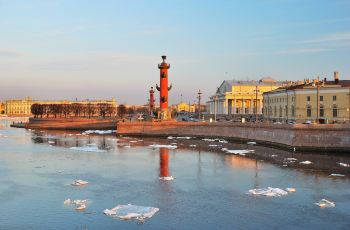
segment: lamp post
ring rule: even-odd
[[[214,120],[216,123],[216,119],[217,107],[217,95],[215,95],[214,98]]]
[[[201,94],[202,94],[199,88],[198,95],[198,118],[200,121],[201,117]]]

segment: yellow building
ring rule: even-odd
[[[0,102],[0,114],[4,114],[5,112],[5,104]]]
[[[5,109],[5,114],[9,115],[10,116],[30,116],[32,115],[31,110],[31,106],[34,104],[71,104],[75,103],[86,104],[94,104],[92,105],[103,103],[112,104],[115,108],[117,107],[117,103],[115,99],[109,100],[87,100],[81,101],[59,100],[55,100],[51,101],[45,100],[33,100],[29,97],[28,97],[24,99],[15,99],[7,100],[4,105]]]
[[[207,107],[210,114],[237,114],[241,115],[250,114],[262,114],[263,102],[262,103],[263,98],[262,93],[270,91],[276,89],[281,86],[282,86],[282,82],[278,82],[270,77],[265,77],[258,81],[241,81],[225,80],[220,86],[217,90],[216,94],[210,97],[210,99],[207,103]]]
[[[181,102],[180,103],[174,106],[174,110],[175,108],[177,112],[190,112],[194,113],[196,109],[196,105],[192,104],[192,105],[187,103]]]
[[[264,94],[264,118],[269,121],[290,122],[298,122],[296,123],[309,122],[329,123],[338,122],[349,122],[350,116],[350,80],[339,80],[339,76],[338,72],[335,72],[333,81],[327,81],[327,79],[310,81],[308,80],[284,87],[265,93]]]

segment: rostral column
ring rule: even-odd
[[[171,84],[168,88],[168,69],[170,68],[170,64],[169,64],[165,62],[166,58],[166,56],[162,56],[163,60],[161,64],[158,64],[158,68],[160,69],[160,88],[157,84],[156,87],[159,92],[160,90],[160,111],[158,114],[158,118],[162,120],[167,120],[171,118],[171,115],[168,108],[168,92],[171,90],[172,86]]]

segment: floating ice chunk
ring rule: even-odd
[[[293,158],[286,158],[283,160],[290,161],[297,161],[299,159]]]
[[[319,202],[315,203],[314,204],[322,208],[331,208],[335,207],[335,203],[325,199],[320,200]]]
[[[343,163],[339,162],[338,164],[341,166],[346,167],[350,167],[350,164]]]
[[[312,164],[312,162],[310,161],[301,161],[303,162],[299,162],[299,164],[304,164],[309,165],[307,164]]]
[[[86,181],[82,180],[78,179],[80,180],[76,180],[72,183],[70,184],[73,186],[81,186],[86,185],[89,183]]]
[[[77,147],[72,147],[69,149],[76,150],[87,152],[106,152],[106,150],[99,149],[97,146],[91,145],[93,146]]]
[[[256,145],[256,142],[252,142],[254,141],[251,142],[247,142],[248,145]]]
[[[167,139],[171,139],[169,140],[174,139],[187,139],[188,140],[193,138],[191,137],[180,137],[182,136],[178,137],[169,136]]]
[[[296,189],[294,188],[286,188],[285,190],[290,193],[292,192],[296,192]]]
[[[178,147],[175,145],[161,145],[153,144],[148,146],[151,146],[149,147],[156,148],[166,148],[171,149],[175,149]]]
[[[137,143],[139,141],[133,140],[128,142],[132,143]]]
[[[226,150],[227,153],[231,154],[242,155],[244,156],[246,154],[256,152],[253,150]]]
[[[228,141],[224,140],[219,140],[219,143],[228,143]]]
[[[90,134],[94,134],[92,133],[97,134],[102,134],[100,135],[105,134],[110,134],[116,132],[115,130],[88,130],[82,133],[83,135]]]
[[[192,144],[188,146],[194,148],[197,146],[193,144]]]
[[[217,140],[218,139],[211,139],[205,138],[207,139],[201,139],[204,141],[213,142]]]
[[[122,147],[126,148],[131,148],[131,146],[129,145],[126,145]]]
[[[49,144],[55,144],[55,142],[53,141],[48,141]]]
[[[64,205],[76,205],[75,210],[80,211],[85,210],[87,206],[87,200],[73,200],[69,198],[64,201]]]
[[[289,193],[284,190],[279,188],[266,187],[268,188],[254,189],[252,189],[248,191],[248,194],[259,196],[277,197],[283,196],[288,194]]]
[[[333,173],[328,176],[340,177],[344,177],[346,175]]]
[[[217,147],[219,145],[211,144],[207,146],[211,147]]]
[[[229,149],[227,148],[222,148],[221,150],[223,151],[227,151]]]
[[[175,179],[171,176],[167,176],[169,177],[159,177],[159,180],[170,181],[170,180],[174,180]]]
[[[96,144],[94,143],[90,143],[86,145],[90,146],[96,146]]]
[[[130,204],[126,205],[119,205],[111,209],[106,209],[104,210],[104,214],[110,216],[114,216],[119,217],[119,218],[124,220],[135,219],[140,221],[144,221],[145,219],[150,218],[156,213],[160,210],[159,209],[154,207],[148,207],[138,206]]]
[[[169,144],[173,145],[177,145],[177,143],[175,142]]]
[[[271,155],[271,157],[277,157],[279,155]]]

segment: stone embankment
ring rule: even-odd
[[[337,124],[321,125],[316,125],[298,124],[294,125],[280,124],[248,123],[218,122],[214,123],[200,122],[188,122],[164,121],[162,122],[119,122],[117,126],[117,132],[119,135],[150,136],[183,136],[208,137],[218,137],[238,141],[255,141],[259,144],[283,148],[295,151],[316,151],[320,150],[324,152],[343,152],[350,153],[350,126]]]
[[[61,118],[30,118],[28,123],[26,124],[25,128],[34,129],[41,129],[64,130],[77,130],[77,131],[94,129],[97,130],[115,130],[117,123],[117,119],[109,118],[104,119],[94,118],[89,119],[87,118],[69,118],[65,119]]]

